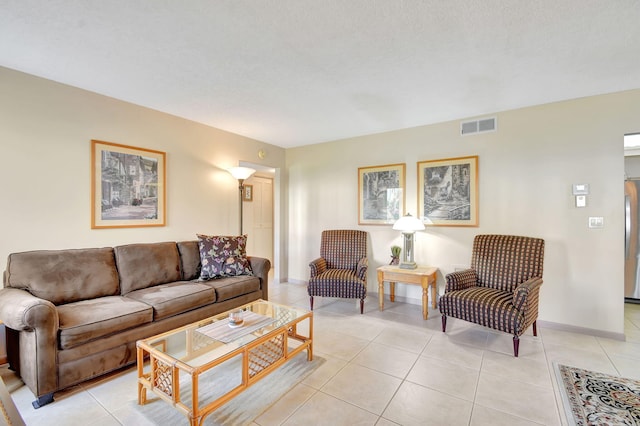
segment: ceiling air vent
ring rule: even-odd
[[[489,132],[496,131],[497,127],[497,118],[493,117],[476,120],[461,122],[461,135],[467,135],[471,134]]]

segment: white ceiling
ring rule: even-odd
[[[515,108],[592,95],[640,88],[640,0],[187,0],[0,0],[0,65],[180,116],[279,146],[291,147],[481,115]]]

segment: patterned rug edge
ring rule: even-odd
[[[553,365],[558,383],[567,421],[570,426],[625,424],[640,424],[640,381],[635,379],[627,378],[600,372],[592,371],[566,365],[554,363]]]
[[[568,426],[576,426],[573,413],[566,388],[560,369],[562,365],[554,362],[553,366],[561,397],[565,415],[567,422]]]

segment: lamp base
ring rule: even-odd
[[[398,266],[402,269],[415,269],[417,268],[417,264],[414,262],[403,262]]]

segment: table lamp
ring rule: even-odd
[[[403,269],[415,269],[417,266],[414,260],[414,237],[415,231],[424,230],[425,227],[422,221],[417,218],[412,216],[409,213],[402,217],[395,222],[393,226],[393,230],[399,230],[402,232],[404,244],[404,251],[402,260],[399,267]]]

